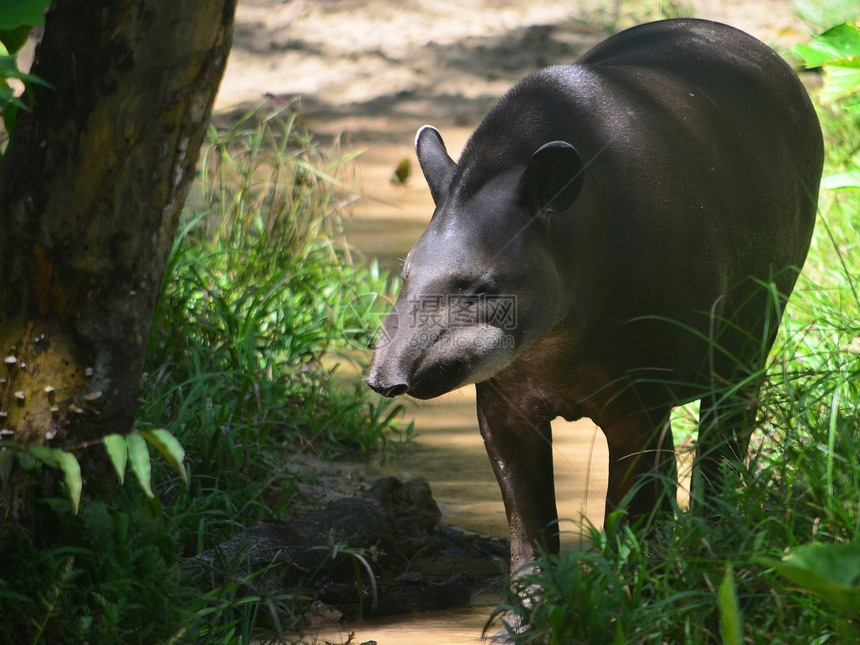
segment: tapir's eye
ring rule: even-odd
[[[470,292],[473,285],[474,284],[472,280],[465,278],[456,279],[453,285],[453,292],[458,293]]]
[[[483,277],[478,279],[458,279],[454,284],[454,288],[457,293],[464,293],[477,296],[484,295],[495,295],[501,292],[502,288],[500,283],[492,277]]]
[[[478,293],[485,295],[496,295],[501,293],[502,288],[501,283],[493,278],[486,278],[479,287]]]

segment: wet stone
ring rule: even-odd
[[[210,589],[232,580],[255,574],[255,582],[270,589],[297,590],[314,594],[319,607],[325,607],[328,619],[339,614],[343,620],[468,607],[474,597],[490,588],[502,588],[507,567],[508,541],[441,523],[441,514],[426,480],[420,478],[404,482],[392,476],[374,480],[364,493],[333,499],[307,514],[280,521],[254,522],[242,533],[183,563],[184,572],[203,588]],[[374,572],[372,584],[365,564]]]

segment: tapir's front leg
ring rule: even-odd
[[[533,410],[518,409],[517,402],[507,397],[491,381],[476,385],[478,419],[485,446],[502,493],[511,535],[511,570],[512,574],[536,559],[539,544],[555,553],[559,551],[559,539],[554,484],[550,423],[548,419],[536,422]]]

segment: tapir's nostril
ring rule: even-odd
[[[398,384],[382,390],[379,390],[379,393],[387,397],[393,397],[398,396],[403,394],[407,391],[408,387],[406,384]]]
[[[376,392],[387,397],[394,397],[405,393],[408,389],[408,385],[404,383],[397,383],[393,385],[388,385],[383,382],[381,382],[372,376],[368,376],[365,380],[366,384]]]

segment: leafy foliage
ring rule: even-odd
[[[168,432],[162,429],[150,431],[134,432],[125,437],[118,435],[107,435],[102,441],[121,484],[124,480],[125,467],[129,454],[136,474],[142,488],[149,498],[154,497],[150,484],[151,465],[146,443],[154,445],[183,478],[187,485],[187,476],[183,463],[184,451],[178,441]],[[38,445],[25,446],[12,441],[0,440],[0,481],[4,486],[8,483],[11,461],[16,458],[25,470],[32,470],[36,460],[44,464],[61,470],[74,512],[79,510],[83,488],[83,480],[80,464],[74,452],[92,447],[91,445],[79,446],[68,446],[64,449]]]
[[[394,420],[403,408],[379,400],[353,380],[340,378],[342,364],[356,361],[347,329],[368,328],[367,312],[350,306],[366,293],[387,294],[390,280],[376,268],[355,263],[342,237],[340,213],[352,200],[339,176],[351,158],[324,152],[296,127],[296,115],[285,108],[273,114],[252,114],[220,133],[213,127],[203,157],[200,190],[171,256],[151,339],[138,428],[165,427],[185,446],[192,495],[228,493],[249,520],[272,515],[271,502],[283,513],[295,475],[289,467],[289,455],[302,452],[327,455],[370,449],[399,443]],[[210,543],[200,540],[200,527],[190,527],[188,552]],[[230,530],[233,514],[221,530]]]
[[[257,519],[279,519],[305,504],[296,487],[300,477],[313,477],[296,459],[303,454],[330,457],[398,447],[411,436],[412,428],[397,426],[401,407],[379,400],[355,381],[363,354],[354,351],[372,332],[367,330],[377,315],[372,303],[388,296],[393,284],[378,268],[356,261],[342,234],[341,218],[353,199],[345,174],[352,157],[323,149],[297,126],[298,114],[285,107],[272,113],[254,112],[222,131],[212,127],[201,162],[200,179],[172,252],[149,344],[136,428],[128,437],[112,435],[89,447],[23,449],[1,454],[0,473],[9,458],[27,460],[37,489],[47,468],[62,468],[72,505],[43,489],[35,535],[5,544],[4,553],[14,565],[0,573],[0,603],[9,619],[0,624],[1,642],[174,642],[219,643],[250,642],[264,628],[278,633],[296,622],[314,598],[281,574],[230,575],[215,589],[196,589],[180,575],[179,562],[221,542]],[[119,487],[108,502],[94,499],[72,451],[104,449],[120,483],[130,467],[138,484]],[[357,576],[368,562],[360,552],[353,553]]]
[[[45,533],[32,542],[7,534],[13,542],[5,545],[4,556],[7,564],[0,580],[0,601],[4,608],[4,620],[0,630],[5,643],[71,642],[146,643],[162,641],[183,622],[189,622],[188,591],[180,586],[172,540],[160,521],[144,506],[130,513],[118,507],[128,506],[128,499],[114,500],[110,506],[102,502],[83,502],[78,515],[74,515],[66,501],[45,499],[45,516],[54,519],[39,528]],[[124,498],[127,491],[120,490],[117,497]]]
[[[860,614],[860,543],[843,544],[815,544],[805,545],[795,549],[781,560],[762,558],[762,564],[769,566],[788,579],[797,586],[815,593],[823,598],[840,613],[849,614]]]
[[[845,23],[831,28],[814,39],[808,44],[801,44],[795,47],[795,51],[802,57],[805,65],[810,68],[822,67],[824,71],[824,84],[818,96],[819,100],[825,105],[837,104],[853,112],[856,116],[860,116],[860,29],[856,24]],[[858,147],[849,152],[847,167],[826,175],[822,181],[822,189],[860,188],[860,162],[858,162]]]
[[[846,23],[832,28],[814,39],[810,44],[800,44],[794,49],[802,56],[807,67],[825,67],[825,82],[818,98],[824,103],[830,103],[855,94],[860,86],[860,28],[852,24]]]

